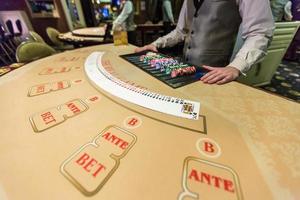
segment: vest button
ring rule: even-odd
[[[188,49],[191,49],[191,46],[188,46]]]
[[[194,33],[193,29],[191,32],[192,36]]]

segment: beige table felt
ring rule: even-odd
[[[39,199],[101,199],[105,200],[128,199],[132,200],[212,199],[300,199],[300,105],[284,99],[234,82],[223,86],[204,85],[200,81],[178,89],[172,89],[119,57],[120,55],[134,52],[134,46],[123,46],[115,47],[109,44],[74,50],[59,54],[31,63],[0,78],[0,92],[1,96],[0,113],[0,199]],[[101,64],[109,66],[115,75],[131,84],[138,85],[154,92],[201,102],[200,120],[188,120],[149,110],[122,100],[103,91],[88,79],[84,70],[85,58],[94,51],[105,51]]]

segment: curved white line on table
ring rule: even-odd
[[[85,71],[89,79],[102,89],[111,94],[122,99],[140,106],[163,113],[175,116],[189,119],[198,120],[200,109],[200,104],[201,103],[163,95],[145,90],[126,83],[118,79],[110,74],[106,70],[102,65],[102,57],[104,54],[104,52],[94,52],[86,58],[85,67]]]

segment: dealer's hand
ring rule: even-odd
[[[157,47],[151,44],[141,47],[135,49],[135,51],[136,53],[148,50],[155,52],[158,52],[157,48],[155,48]]]
[[[221,85],[232,81],[238,78],[240,73],[241,72],[237,69],[233,67],[229,66],[222,68],[206,66],[204,66],[202,67],[210,71],[200,79],[203,83],[210,84],[216,84]]]

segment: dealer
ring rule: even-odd
[[[247,72],[254,64],[258,62],[266,55],[267,49],[272,37],[274,28],[274,23],[270,6],[269,0],[185,0],[183,4],[176,29],[170,33],[158,39],[152,43],[143,47],[136,49],[136,52],[147,50],[157,51],[157,48],[171,47],[181,42],[185,41],[184,52],[185,61],[197,65],[201,65],[211,71],[201,78],[204,83],[213,84],[222,84],[230,82],[236,79],[239,75]],[[242,36],[245,41],[242,47],[232,61],[230,61],[232,54],[236,38],[240,25],[242,29]]]

